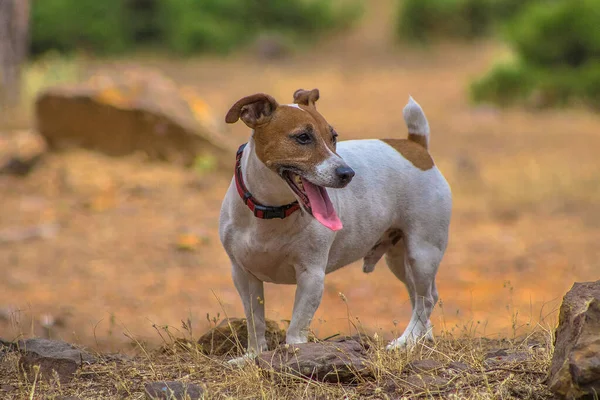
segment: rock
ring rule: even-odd
[[[490,359],[490,358],[507,356],[508,354],[507,349],[495,349],[497,350],[487,352],[484,358],[486,359]]]
[[[342,340],[334,342],[326,342],[308,343],[293,345],[283,345],[272,351],[264,352],[257,357],[256,361],[260,368],[269,371],[275,371],[281,373],[285,373],[326,382],[345,383],[350,383],[356,380],[357,376],[370,376],[371,372],[366,367],[365,357],[366,353],[361,344],[353,340]]]
[[[437,390],[443,387],[448,384],[449,380],[443,378],[439,376],[433,375],[412,374],[407,377],[406,381],[415,389],[422,390]]]
[[[194,400],[200,399],[203,393],[203,389],[199,385],[195,384],[172,381],[166,381],[162,382],[153,382],[145,384],[145,394],[147,400]]]
[[[426,359],[422,360],[416,360],[411,362],[407,365],[407,369],[416,373],[432,373],[443,368],[444,367],[442,363],[436,360],[430,359]]]
[[[245,318],[230,318],[220,322],[218,326],[205,333],[197,342],[201,345],[203,353],[214,355],[233,355],[238,354],[246,350],[248,338],[248,332]],[[285,331],[280,328],[277,322],[266,319],[266,335],[267,345],[269,349],[273,349],[285,340]]]
[[[69,344],[61,341],[45,339],[26,339],[18,342],[18,347],[22,355],[19,361],[20,368],[26,372],[30,378],[35,375],[33,367],[37,365],[40,367],[40,373],[43,378],[50,380],[53,378],[53,370],[57,373],[61,383],[67,382],[71,380],[73,375],[82,364],[95,362],[95,358],[87,352],[80,350]]]
[[[467,364],[460,362],[452,361],[454,362],[450,362],[447,366],[447,369],[450,370],[461,372],[466,372],[470,370],[471,368]]]
[[[24,177],[36,168],[42,160],[47,148],[44,138],[38,134],[27,130],[23,130],[10,133],[6,135],[0,135],[0,175],[5,174]]]
[[[595,282],[575,283],[571,289],[564,297],[560,310],[558,327],[555,334],[554,353],[546,383],[554,393],[564,398],[573,399],[600,392],[600,280]]]
[[[18,388],[16,386],[8,384],[0,384],[0,394],[4,392],[5,393],[10,393],[16,391]]]
[[[179,87],[161,74],[139,68],[132,68],[119,71],[101,71],[84,83],[52,87],[42,92],[37,98],[35,114],[39,132],[43,135],[51,149],[78,147],[95,150],[113,156],[123,156],[138,152],[145,153],[150,160],[162,160],[189,167],[198,159],[212,159],[218,163],[226,161],[227,168],[231,168],[231,160],[236,147],[227,136],[222,134],[222,126],[214,116],[205,102],[192,89]]]
[[[346,336],[337,336],[330,339],[323,339],[326,341],[338,342],[342,342],[350,340],[353,340],[359,343],[363,348],[366,352],[372,348],[372,345],[369,340],[369,337],[363,334],[356,334],[351,336],[344,335]],[[309,341],[315,342],[319,340],[311,334],[309,334]]]
[[[505,364],[529,362],[532,358],[531,354],[525,353],[508,353],[506,349],[500,349],[486,354],[484,364],[488,367],[492,367],[490,368],[501,366]]]
[[[429,389],[436,390],[444,386],[448,383],[448,380],[439,375],[444,372],[444,364],[436,360],[430,359],[425,359],[421,360],[415,360],[406,365],[406,370],[410,373],[406,380],[414,389],[423,390]]]

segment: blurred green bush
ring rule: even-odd
[[[199,52],[226,52],[253,39],[262,32],[274,31],[293,38],[297,43],[308,41],[319,34],[347,27],[359,17],[363,10],[363,0],[101,0],[33,0],[32,5],[32,29],[31,48],[34,55],[53,50],[68,52],[84,49],[99,54],[117,53],[142,46],[148,46],[184,54]]]
[[[490,102],[502,105],[519,103],[545,107],[578,102],[600,109],[600,0],[561,0],[530,5],[523,10],[516,18],[508,23],[505,29],[506,40],[515,53],[516,59],[512,63],[495,65],[486,75],[471,84],[471,98],[477,102]]]
[[[424,42],[436,37],[457,38],[474,38],[488,35],[494,32],[499,23],[510,19],[527,5],[541,0],[399,0],[397,4],[396,35],[400,40]]]
[[[51,50],[65,52],[75,49],[82,49],[91,50],[101,53],[113,53],[121,51],[131,46],[131,38],[127,29],[128,22],[125,4],[122,0],[34,0],[31,5],[31,50],[33,54],[39,54]]]

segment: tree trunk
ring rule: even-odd
[[[0,0],[0,105],[12,107],[18,105],[19,101],[20,85],[20,75],[21,65],[26,60],[29,37],[29,0]]]

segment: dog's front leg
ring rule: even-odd
[[[286,343],[291,344],[306,343],[308,340],[309,327],[312,319],[316,311],[320,304],[324,288],[325,272],[319,269],[304,269],[297,273],[297,285],[291,322],[286,335]]]
[[[232,266],[232,275],[234,283],[242,301],[247,322],[248,338],[247,356],[254,356],[267,349],[267,344],[265,336],[264,290],[264,283],[235,263]]]

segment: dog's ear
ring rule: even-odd
[[[303,89],[299,89],[295,91],[293,96],[294,98],[294,103],[307,106],[311,106],[316,107],[315,104],[317,100],[318,100],[320,96],[319,94],[319,90],[316,88],[309,91]]]
[[[271,96],[267,94],[259,93],[245,97],[237,101],[230,109],[226,115],[225,119],[227,123],[235,123],[240,119],[249,127],[254,129],[256,127],[268,122],[278,105],[277,101]]]

